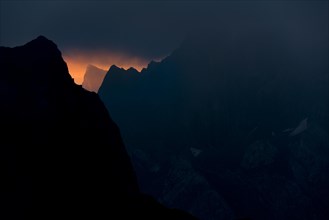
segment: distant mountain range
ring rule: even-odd
[[[83,88],[89,91],[92,91],[97,93],[99,88],[100,87],[107,72],[107,71],[104,70],[97,67],[93,65],[88,65],[85,73],[84,78],[82,85]]]
[[[56,45],[45,37],[41,36],[22,46],[12,48],[0,47],[0,94],[1,140],[0,151],[1,177],[0,200],[1,206],[0,219],[99,219],[103,218],[112,219],[120,218],[125,219],[195,219],[190,215],[178,210],[165,208],[151,197],[140,193],[134,172],[124,146],[118,127],[112,120],[105,107],[97,94],[87,91],[75,84],[69,74],[68,69]]]
[[[329,215],[328,211],[329,181],[327,173],[329,169],[328,108],[328,45],[319,47],[307,43],[296,45],[285,38],[263,30],[235,34],[228,31],[213,35],[201,33],[197,36],[189,38],[172,54],[160,62],[153,62],[139,73],[111,67],[99,90],[99,94],[114,119],[120,126],[123,138],[138,174],[138,178],[142,191],[150,193],[155,196],[166,205],[187,210],[201,219],[232,219],[237,218],[264,219],[326,219]]]

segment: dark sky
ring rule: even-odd
[[[248,27],[248,25],[261,24],[279,32],[284,32],[292,37],[300,35],[312,35],[322,37],[328,36],[328,1],[235,1],[213,1],[209,2],[201,1],[131,1],[127,2],[105,1],[5,1],[1,0],[0,17],[0,46],[16,46],[26,43],[39,35],[43,35],[54,41],[66,56],[75,57],[81,56],[81,62],[88,62],[88,56],[93,63],[94,57],[104,60],[97,63],[108,63],[107,57],[123,66],[127,65],[138,66],[138,62],[143,66],[152,59],[159,59],[171,53],[188,35],[199,32],[205,28],[219,30],[227,26],[234,28]],[[124,64],[125,60],[129,64]]]

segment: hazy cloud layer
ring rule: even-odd
[[[130,66],[140,69],[146,66],[149,61],[158,60],[168,55],[181,44],[184,40],[192,35],[200,43],[209,42],[210,31],[225,34],[234,33],[230,36],[241,38],[248,35],[266,31],[275,36],[282,38],[291,47],[328,48],[328,1],[208,1],[109,1],[81,1],[77,0],[63,1],[8,1],[0,0],[0,45],[7,46],[14,46],[21,45],[40,35],[44,35],[54,41],[62,52],[71,72],[77,83],[81,83],[87,64],[93,64],[106,70],[113,64],[126,68]]]
[[[55,41],[63,51],[72,49],[99,50],[110,50],[114,52],[127,53],[131,56],[140,56],[146,59],[158,58],[167,55],[182,42],[188,34],[200,32],[205,28],[221,30],[225,25],[235,29],[243,27],[246,32],[246,26],[261,23],[276,31],[285,31],[294,36],[312,34],[319,36],[328,35],[328,1],[309,2],[301,1],[278,2],[280,1],[251,2],[239,1],[235,2],[227,1],[214,1],[210,2],[200,1],[146,1],[142,2],[134,1],[127,2],[105,1],[1,1],[0,25],[1,29],[0,36],[0,45],[13,46],[22,44],[41,34],[46,36]],[[327,32],[322,34],[318,32]]]

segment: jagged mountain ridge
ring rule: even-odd
[[[136,218],[186,219],[195,219],[181,211],[168,209],[162,206],[150,197],[140,193],[134,172],[124,146],[118,127],[112,120],[98,95],[87,91],[75,84],[69,74],[68,69],[56,45],[45,37],[41,36],[25,45],[13,48],[0,47],[0,65],[1,111],[2,141],[0,149],[3,184],[1,190],[1,216],[5,219],[68,219],[85,217],[92,218],[99,218],[120,216],[124,218],[132,215]]]

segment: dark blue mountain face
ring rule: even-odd
[[[326,199],[329,195],[329,178],[327,174],[329,169],[328,110],[328,44],[322,45],[306,43],[293,43],[283,37],[270,32],[263,31],[243,33],[227,32],[213,35],[206,34],[188,39],[174,52],[159,63],[153,62],[140,73],[134,73],[111,67],[100,88],[99,94],[116,122],[120,125],[123,138],[138,174],[138,178],[142,191],[150,193],[167,205],[184,209],[203,219],[229,219],[240,218],[263,219],[326,219],[329,214],[326,208],[329,204]]]
[[[158,203],[151,197],[140,193],[135,175],[128,155],[125,149],[118,127],[111,119],[104,105],[97,94],[85,90],[74,83],[68,72],[67,66],[55,44],[44,37],[40,37],[22,46],[13,48],[0,47],[0,101],[1,133],[0,156],[1,181],[0,196],[0,219],[99,219],[103,218],[114,219],[119,218],[128,219],[195,219],[189,215],[181,211],[166,208]]]

